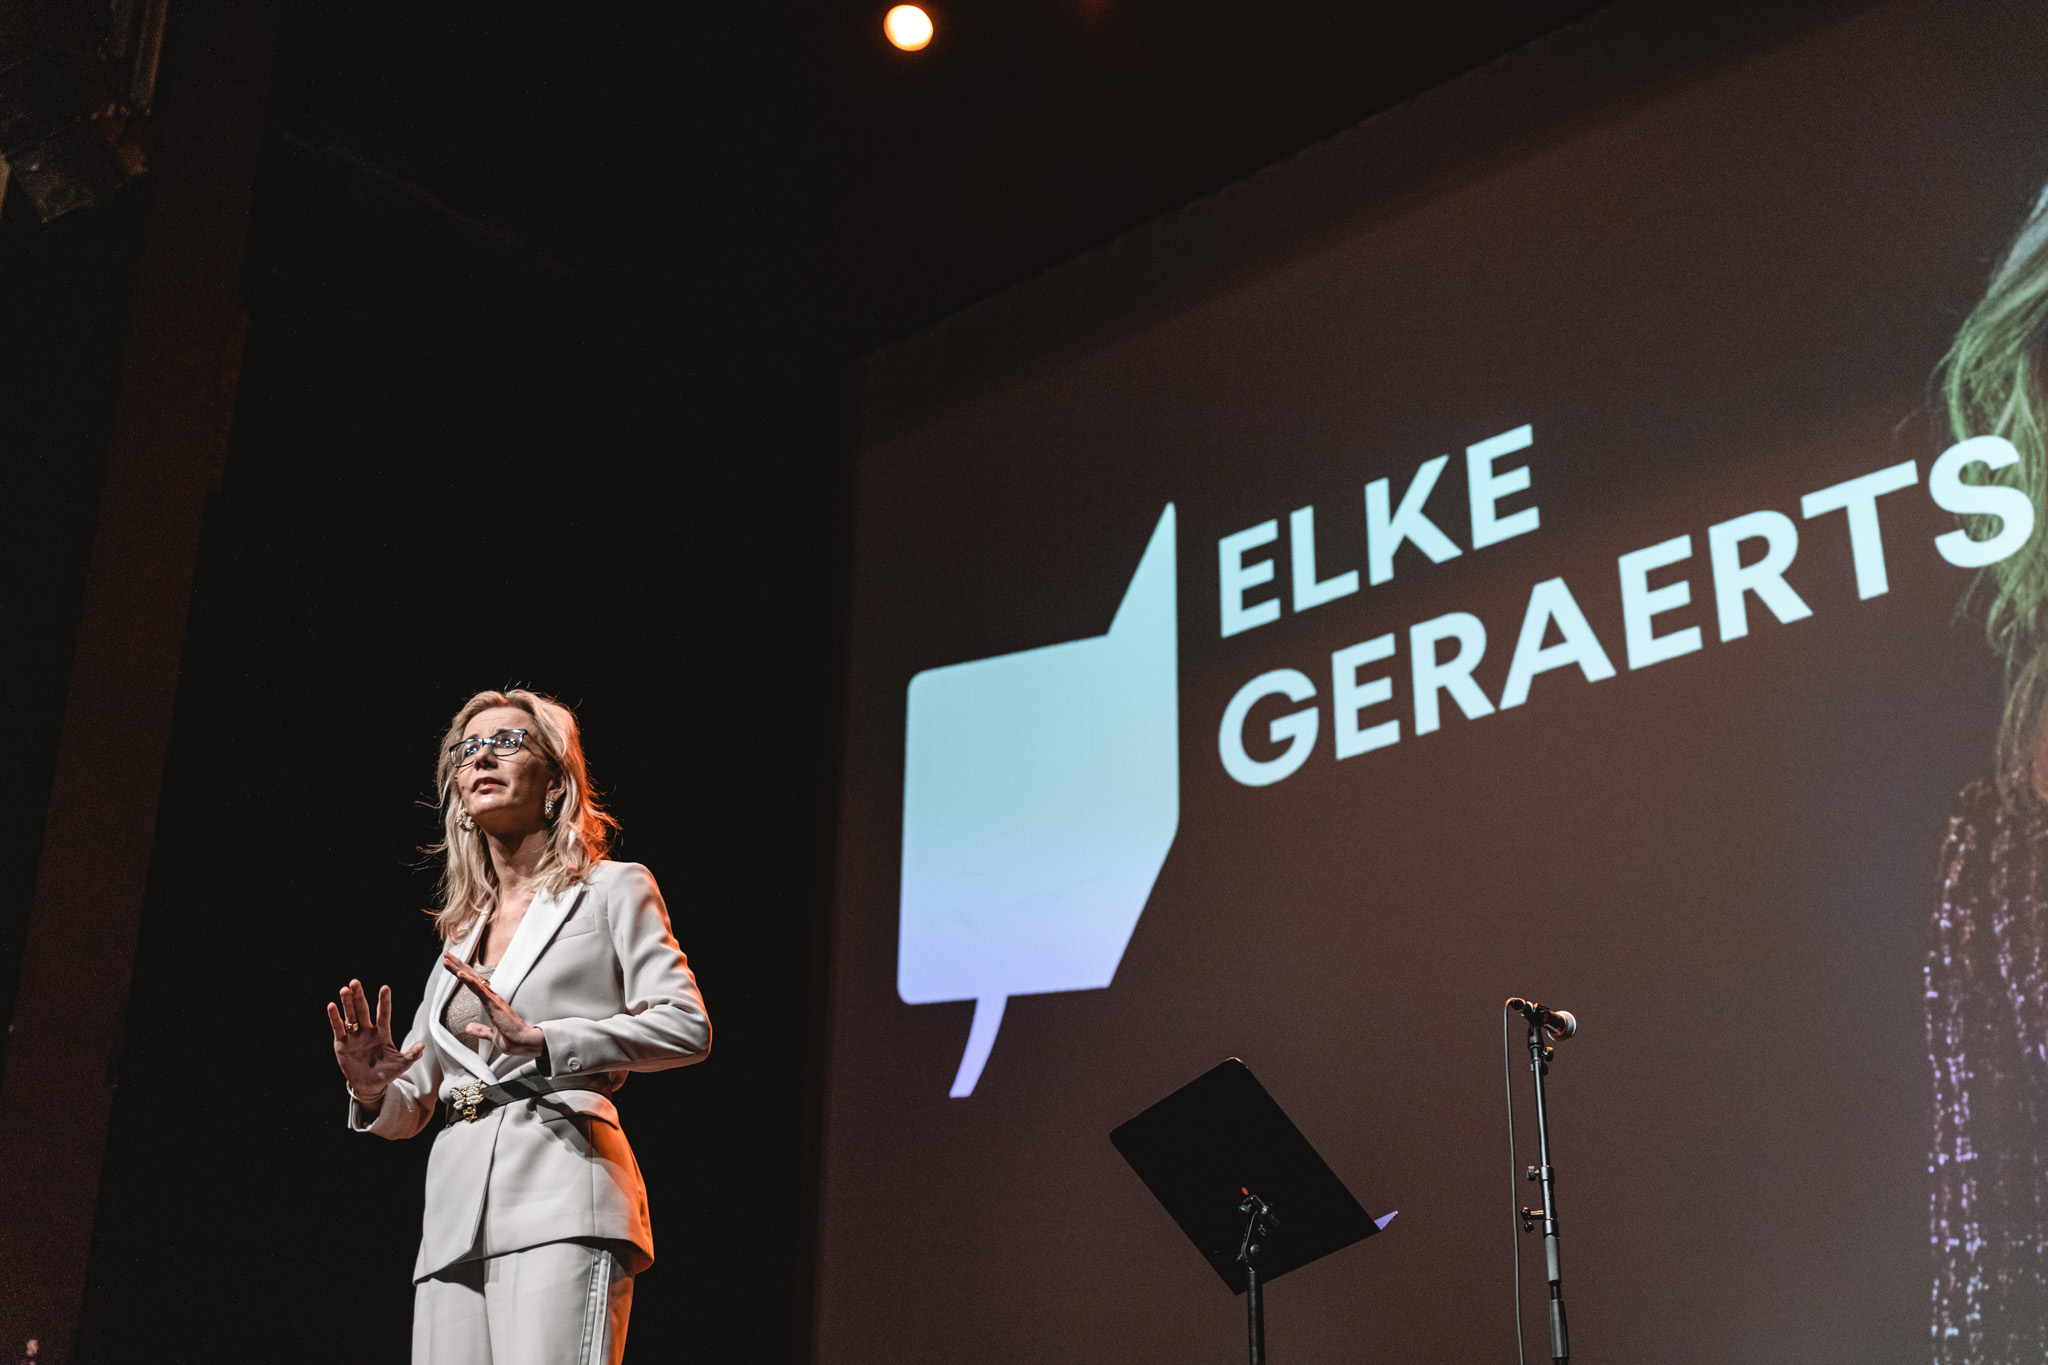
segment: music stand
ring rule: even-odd
[[[1377,1233],[1396,1215],[1376,1219],[1367,1213],[1241,1061],[1232,1057],[1111,1132],[1111,1142],[1232,1291],[1247,1295],[1247,1326],[1251,1365],[1264,1365],[1263,1286],[1290,1271]]]

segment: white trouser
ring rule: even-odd
[[[619,1258],[603,1246],[574,1242],[558,1242],[457,1264],[416,1285],[412,1365],[620,1365],[626,1337],[634,1279]]]

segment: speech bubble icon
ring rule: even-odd
[[[1108,987],[1175,836],[1179,813],[1175,509],[1167,504],[1105,635],[919,672],[908,687],[898,989],[906,1004],[976,1000],[969,1039],[950,1093],[955,1098],[972,1094],[1012,995]]]

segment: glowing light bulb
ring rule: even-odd
[[[929,44],[933,35],[933,24],[927,12],[915,4],[900,4],[890,9],[885,16],[884,25],[885,34],[894,46],[904,51],[919,51]]]

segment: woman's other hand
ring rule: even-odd
[[[354,979],[339,992],[339,1004],[329,1002],[327,1011],[333,1035],[334,1054],[350,1090],[364,1108],[375,1109],[391,1081],[408,1069],[424,1053],[424,1040],[403,1051],[395,1046],[390,1032],[391,996],[389,985],[380,987],[374,1015],[361,982]]]
[[[539,1057],[545,1041],[542,1029],[526,1024],[492,988],[489,983],[469,965],[451,953],[444,953],[444,966],[481,999],[487,1022],[472,1022],[465,1027],[468,1035],[490,1041],[502,1054],[518,1057]]]

